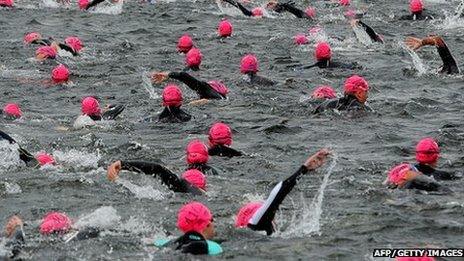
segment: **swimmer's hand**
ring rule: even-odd
[[[196,100],[189,103],[189,105],[203,105],[207,103],[208,103],[208,99],[198,99],[200,100]]]
[[[121,161],[116,161],[109,166],[107,170],[107,177],[109,181],[114,181],[118,178],[119,172],[120,172],[122,168],[122,164]]]
[[[358,25],[359,20],[358,19],[354,19],[350,21],[351,28],[352,27],[357,27]]]
[[[407,37],[405,41],[406,46],[411,49],[415,51],[422,47],[423,46],[422,41],[423,40],[418,38],[412,37]]]
[[[409,182],[413,180],[422,174],[411,170],[406,173],[404,178],[398,185],[399,189],[400,188],[404,186]]]
[[[169,78],[169,73],[167,72],[154,72],[153,74],[152,72],[151,79],[153,83],[159,84],[163,82]]]
[[[327,149],[325,148],[320,150],[313,155],[308,158],[304,164],[305,167],[309,170],[314,170],[320,167],[324,164],[331,152]]]
[[[19,216],[15,215],[10,218],[5,226],[5,233],[7,237],[11,237],[18,226],[22,226],[23,224],[23,222]]]

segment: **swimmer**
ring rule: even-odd
[[[240,2],[233,0],[221,0],[225,2],[226,2],[239,9],[245,16],[252,17],[262,17],[263,15],[263,9],[259,7],[253,8],[255,9],[250,10],[243,6]]]
[[[394,167],[389,171],[388,176],[384,184],[393,189],[397,188],[404,189],[415,189],[427,191],[438,191],[443,189],[443,187],[433,179],[419,172],[417,168],[413,165],[407,163],[403,163]]]
[[[82,50],[84,46],[81,40],[77,37],[73,36],[67,37],[63,43],[58,42],[51,38],[47,39],[43,38],[40,34],[36,32],[27,33],[24,38],[24,44],[35,44],[40,45],[46,49],[42,48],[42,51],[37,50],[36,55],[36,59],[42,60],[45,58],[55,58],[59,50],[63,50],[69,53],[74,56],[78,56],[80,51]],[[47,52],[56,53],[53,55],[47,55]],[[40,54],[46,57],[39,57]],[[49,50],[50,47],[54,50]]]
[[[438,162],[440,151],[439,147],[437,143],[434,139],[430,138],[424,138],[417,144],[416,149],[416,159],[417,163],[413,166],[424,175],[430,176],[437,180],[453,180],[461,178],[456,174],[444,171],[438,170],[436,168]]]
[[[173,123],[186,122],[191,120],[192,116],[180,108],[182,105],[183,100],[182,93],[178,86],[174,85],[175,84],[170,84],[164,88],[162,95],[164,109],[159,116],[159,122],[165,122]]]
[[[126,105],[108,105],[103,111],[100,107],[99,103],[97,99],[93,97],[87,97],[82,100],[81,105],[81,111],[82,115],[89,116],[93,121],[108,120],[113,120],[124,111]]]
[[[4,106],[2,113],[6,119],[13,120],[18,119],[22,117],[22,112],[18,104],[14,103],[9,103]]]
[[[232,143],[232,132],[229,126],[223,123],[215,123],[209,131],[209,144],[210,146],[207,153],[211,156],[231,157],[238,156],[243,156],[242,152],[241,152],[229,147]]]
[[[155,240],[155,247],[162,248],[168,247],[182,252],[183,253],[197,255],[212,255],[212,256],[221,254],[223,251],[219,244],[210,240],[216,235],[213,217],[209,209],[201,203],[197,202],[191,202],[181,207],[178,213],[177,222],[177,226],[184,234],[178,238],[173,240],[159,239]]]
[[[188,165],[187,170],[196,169],[205,174],[218,175],[217,170],[207,164],[209,159],[208,147],[204,143],[199,140],[193,140],[187,145],[186,152],[186,160]]]
[[[183,34],[178,40],[177,47],[177,51],[181,53],[187,53],[193,48],[194,44],[192,38],[187,34]]]
[[[410,14],[399,17],[399,20],[431,20],[435,18],[431,15],[425,14],[422,0],[410,0]]]
[[[218,81],[211,81],[207,82],[198,80],[189,74],[185,72],[156,72],[151,74],[152,82],[159,84],[168,79],[175,79],[187,85],[187,86],[198,94],[200,99],[226,99],[228,91],[227,87],[222,83]]]
[[[256,85],[269,86],[274,85],[277,83],[273,81],[264,77],[257,75],[257,74],[259,70],[259,64],[257,59],[255,55],[249,54],[244,56],[241,60],[240,67],[240,72],[245,75],[246,75],[247,79],[246,79],[248,83]]]
[[[376,33],[373,28],[372,28],[360,20],[354,19],[350,21],[350,24],[353,29],[355,27],[359,27],[363,28],[372,41],[373,42],[384,43],[382,36]]]
[[[266,7],[278,13],[281,13],[286,11],[292,14],[298,18],[304,18],[312,20],[315,16],[315,12],[313,8],[308,8],[304,11],[295,7],[295,3],[293,1],[289,1],[282,3],[277,2],[279,1],[273,0],[267,3]]]
[[[190,69],[194,71],[198,71],[202,61],[202,54],[200,50],[196,48],[191,48],[186,54],[185,59],[186,69]]]
[[[315,110],[314,113],[317,114],[329,109],[336,110],[362,110],[371,111],[370,107],[365,104],[367,100],[369,87],[367,82],[364,78],[357,75],[353,75],[346,80],[344,86],[344,97],[333,99],[328,100],[319,105]]]
[[[231,23],[226,19],[222,19],[224,20],[221,20],[218,26],[218,34],[220,38],[224,38],[231,37],[233,32],[233,27]]]
[[[284,199],[291,191],[297,183],[298,180],[304,175],[312,172],[323,165],[330,153],[327,149],[323,149],[308,158],[304,164],[292,175],[283,181],[279,182],[273,189],[265,202],[257,202],[249,203],[242,207],[238,213],[236,219],[235,226],[239,228],[247,227],[256,231],[265,231],[268,236],[272,234],[276,231],[275,226],[274,219],[277,212]]]
[[[442,37],[433,35],[420,39],[421,38],[407,37],[405,43],[409,48],[415,51],[419,49],[424,46],[430,45],[436,47],[439,55],[443,62],[443,66],[439,69],[439,73],[454,74],[459,74],[460,72],[457,64],[455,59],[452,55],[450,51]]]
[[[316,67],[323,69],[328,68],[352,69],[358,69],[359,67],[360,66],[355,63],[348,63],[350,64],[340,62],[336,62],[332,60],[332,53],[331,48],[329,44],[325,42],[321,42],[317,44],[315,48],[314,55],[316,59],[316,63],[312,65],[308,66],[304,66],[303,69],[306,69]]]
[[[157,163],[140,161],[120,161],[120,160],[113,163],[108,167],[107,174],[108,180],[115,181],[118,177],[121,170],[124,170],[141,173],[155,177],[158,177],[165,186],[174,192],[185,193],[190,193],[196,195],[202,195],[206,193],[206,178],[203,173],[195,169],[185,171],[181,177],[178,176],[165,167]]]
[[[9,8],[13,8],[14,3],[13,0],[0,0],[0,7]]]
[[[335,99],[337,96],[335,90],[330,86],[319,86],[312,92],[311,97],[312,98],[316,100],[322,101],[331,99]]]

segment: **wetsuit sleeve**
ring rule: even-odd
[[[376,32],[372,28],[361,21],[358,21],[358,24],[362,26],[371,39],[372,41],[377,42],[381,42],[381,40],[379,40],[379,38]]]
[[[335,109],[339,107],[340,99],[329,99],[331,100],[327,100],[322,103],[315,109],[313,113],[316,114],[318,114],[323,112],[326,110],[331,109]]]
[[[147,174],[145,175],[150,175],[154,177],[158,177],[161,179],[162,183],[166,185],[169,189],[175,192],[188,192],[186,185],[178,176],[163,166],[159,164],[150,162],[134,161],[121,161],[122,169]]]
[[[187,85],[190,89],[194,90],[202,99],[223,99],[224,97],[212,88],[207,82],[201,81],[198,80],[189,74],[185,72],[171,72],[170,74],[169,72],[169,77],[180,81]]]
[[[403,188],[410,189],[417,189],[427,191],[436,191],[440,190],[441,186],[441,185],[428,177],[424,175],[420,175],[411,181],[407,182],[403,187]]]
[[[459,70],[455,60],[446,44],[445,43],[442,38],[438,38],[436,41],[437,46],[437,50],[443,62],[443,66],[442,71],[443,72],[450,74],[454,74],[459,73]]]
[[[253,16],[253,13],[242,5],[241,3],[237,2],[236,1],[236,6],[240,9],[245,16]]]
[[[90,9],[90,8],[95,6],[105,1],[106,0],[93,0],[86,8],[86,10]]]
[[[11,144],[13,144],[17,142],[10,136],[4,132],[0,130],[0,138],[6,140]]]
[[[455,180],[460,178],[460,176],[455,174],[455,173],[438,170],[436,170],[431,174],[433,175],[435,179],[440,180]]]
[[[124,111],[125,107],[125,105],[112,105],[114,106],[110,106],[109,109],[102,114],[102,119],[109,120],[113,120]]]
[[[166,107],[161,113],[158,120],[161,122],[186,122],[190,120],[192,116],[181,109],[176,107]]]
[[[215,147],[211,147],[208,152],[210,156],[222,156],[227,157],[242,156],[242,154],[241,152],[229,147],[223,146],[213,146]]]
[[[74,56],[78,55],[72,48],[65,44],[60,43],[58,44],[60,48],[69,52],[72,53],[73,57]]]
[[[307,17],[306,13],[303,11],[295,7],[293,2],[286,2],[288,3],[278,4],[277,10],[285,10],[291,13],[297,17],[298,18],[302,18]]]
[[[256,230],[262,230],[266,231],[267,235],[271,235],[274,231],[274,228],[272,223],[279,207],[285,198],[291,191],[296,184],[298,179],[304,174],[308,172],[308,170],[305,166],[301,166],[294,174],[285,180],[277,184],[271,192],[265,203],[258,209],[251,219],[248,225],[251,229]]]
[[[19,146],[18,150],[20,159],[24,162],[29,166],[34,166],[38,164],[38,163],[34,156],[24,149],[18,145]],[[0,131],[0,138],[6,140],[11,144],[17,144],[15,140],[10,136],[4,132],[2,131]]]

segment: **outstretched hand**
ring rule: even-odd
[[[413,37],[408,37],[405,39],[405,43],[407,47],[415,51],[422,47],[422,39],[417,38]]]
[[[23,222],[19,216],[15,215],[8,220],[8,221],[5,226],[5,233],[7,237],[11,237],[16,229],[16,227],[24,225],[23,224]]]
[[[109,181],[114,181],[117,179],[122,168],[122,164],[121,161],[116,161],[109,166],[107,170],[107,177]]]
[[[163,82],[169,78],[168,73],[166,72],[154,72],[153,74],[152,72],[151,79],[153,83],[159,84]]]
[[[305,167],[309,170],[314,170],[320,167],[324,164],[328,157],[331,153],[328,149],[325,148],[320,150],[313,155],[308,158],[304,164]]]

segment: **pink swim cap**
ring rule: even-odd
[[[163,107],[164,106],[181,107],[183,100],[182,93],[178,86],[173,84],[170,84],[165,87],[162,94],[163,103]]]
[[[15,118],[20,118],[22,115],[22,113],[20,108],[18,104],[13,103],[9,103],[5,105],[3,109],[3,113],[8,117]]]
[[[364,78],[357,75],[354,75],[346,79],[344,86],[344,93],[347,94],[354,94],[358,91],[368,91],[369,89],[368,83],[367,82]]]
[[[100,106],[98,100],[93,97],[87,97],[83,99],[81,103],[81,112],[83,115],[94,116],[101,116],[101,111]]]
[[[319,99],[331,99],[336,98],[336,93],[332,87],[330,86],[319,86],[314,90],[312,94],[312,98]]]
[[[232,132],[229,126],[223,123],[216,123],[210,128],[209,133],[209,142],[212,146],[217,145],[225,145],[230,146],[232,143]]]
[[[192,38],[187,34],[185,34],[179,38],[177,46],[177,49],[179,52],[186,53],[193,47],[193,43]]]
[[[410,3],[410,9],[411,13],[419,13],[423,11],[423,4],[422,0],[411,0]]]
[[[178,213],[177,226],[183,233],[194,231],[200,233],[202,233],[207,226],[212,222],[213,217],[210,211],[206,206],[201,203],[194,201],[183,206]]]
[[[263,9],[261,7],[257,7],[253,9],[252,10],[252,15],[255,17],[262,17],[263,15]]]
[[[416,147],[416,159],[419,163],[426,164],[434,164],[438,161],[440,150],[438,145],[436,141],[432,138],[425,138],[420,141],[419,142]]]
[[[216,91],[225,97],[229,92],[228,88],[221,82],[219,81],[212,80],[207,83]]]
[[[50,155],[44,152],[41,152],[36,155],[37,162],[38,161],[41,167],[42,166],[49,164],[54,166],[55,162],[54,158]]]
[[[410,164],[404,163],[394,167],[389,171],[388,178],[388,182],[393,183],[391,184],[399,185],[403,183],[403,182],[407,180],[406,173],[411,170],[411,168]]]
[[[72,223],[70,219],[66,214],[58,212],[50,212],[44,217],[40,226],[40,233],[46,235],[48,235],[54,233],[64,233],[68,231],[71,227],[71,223]]]
[[[348,10],[343,14],[347,17],[350,18],[355,18],[356,14],[356,11],[352,9],[348,9],[350,10]]]
[[[229,37],[231,36],[233,31],[233,27],[231,23],[226,19],[223,19],[219,24],[218,29],[218,33],[220,37]]]
[[[8,7],[13,7],[13,0],[0,0],[0,5],[2,5]]]
[[[206,145],[202,142],[199,140],[192,140],[188,145],[186,149],[187,159],[187,163],[190,164],[203,164],[208,162],[209,158],[208,149]]]
[[[253,73],[255,73],[259,71],[259,65],[256,56],[252,55],[253,54],[248,54],[242,58],[241,63],[240,70],[242,74]]]
[[[57,54],[56,50],[53,48],[49,46],[41,46],[36,51],[36,55],[38,56],[40,55],[43,56],[46,60],[47,58],[51,59],[55,59]]]
[[[317,61],[331,60],[331,54],[332,56],[331,48],[329,44],[325,42],[320,42],[322,43],[318,43],[315,49],[315,57]]]
[[[61,64],[57,66],[52,70],[52,80],[56,83],[61,83],[65,82],[69,80],[69,71],[67,67],[62,64]]]
[[[32,33],[27,33],[24,37],[24,43],[27,44],[31,44],[33,41],[38,40],[42,38],[40,34],[36,32],[30,32]]]
[[[86,9],[89,4],[89,0],[78,0],[78,4],[80,9],[82,10]]]
[[[309,17],[314,19],[316,16],[316,12],[315,8],[311,7],[307,7],[305,10],[306,15]]]
[[[77,37],[67,37],[65,40],[65,44],[71,47],[76,53],[80,51],[82,48],[83,47],[82,44],[81,40]]]
[[[199,188],[203,190],[206,190],[206,178],[204,174],[198,170],[194,169],[190,169],[192,170],[188,170],[182,174],[182,178],[194,186]]]
[[[191,48],[187,53],[185,58],[185,62],[188,68],[197,68],[200,66],[202,59],[202,55],[199,49],[195,48]]]
[[[249,221],[260,207],[262,206],[262,202],[253,202],[247,204],[240,209],[236,217],[236,219],[235,226],[240,228],[243,227],[247,227]]]
[[[434,261],[436,260],[432,257],[398,257],[394,260],[399,261]]]
[[[294,43],[297,45],[304,45],[309,43],[309,42],[305,34],[297,34],[294,38]]]
[[[339,0],[339,4],[343,6],[349,6],[350,4],[350,0]]]

